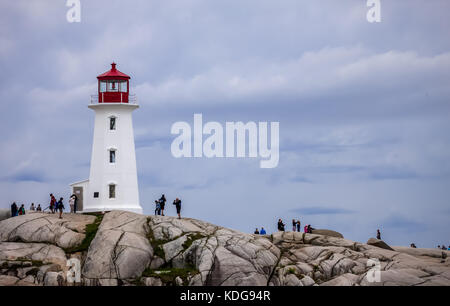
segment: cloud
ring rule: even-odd
[[[367,8],[364,1],[309,1],[287,0],[280,3],[269,0],[239,2],[195,0],[170,2],[138,0],[126,5],[121,1],[83,1],[81,24],[68,24],[65,2],[17,0],[0,2],[0,134],[2,141],[0,148],[0,189],[6,206],[8,201],[47,201],[49,192],[63,195],[70,192],[68,184],[88,177],[93,131],[94,113],[86,107],[96,90],[96,76],[108,69],[111,62],[116,61],[120,70],[132,76],[131,85],[141,107],[133,114],[141,201],[147,212],[153,211],[153,200],[162,194],[182,197],[186,215],[248,232],[261,223],[269,230],[276,230],[276,216],[289,219],[293,213],[306,216],[309,223],[341,231],[350,239],[365,240],[377,225],[386,222],[387,226],[414,227],[415,220],[427,220],[428,227],[415,235],[417,245],[434,244],[433,239],[445,240],[449,232],[439,224],[446,224],[450,175],[449,97],[450,93],[450,39],[442,29],[450,27],[448,0],[392,2],[383,5],[383,21],[377,25],[366,22]],[[203,113],[205,121],[280,121],[280,164],[269,172],[260,170],[256,159],[174,159],[170,151],[170,126],[177,121],[192,121],[193,113]],[[404,231],[392,230],[390,239],[408,246],[411,239]],[[299,203],[345,203],[337,205],[299,207]]]
[[[313,206],[309,207],[304,207],[290,210],[294,213],[304,215],[334,215],[347,214],[351,214],[356,213],[356,211],[340,208],[325,207],[317,206]]]

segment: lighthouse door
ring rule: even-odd
[[[77,197],[78,201],[77,202],[77,211],[83,211],[83,187],[74,187],[73,189],[74,193]]]

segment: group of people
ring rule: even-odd
[[[163,193],[161,197],[159,200],[155,200],[155,215],[160,215],[164,216],[164,212],[165,206],[167,200],[164,194]],[[173,205],[175,205],[177,213],[179,219],[181,219],[181,200],[178,198],[177,198],[173,201]]]
[[[258,230],[258,228],[256,228],[254,234],[259,235],[265,235],[267,234],[264,228],[265,227],[261,227],[261,230]]]
[[[23,203],[20,207],[14,202],[11,206],[11,217],[17,217],[15,216],[25,215],[25,208]]]
[[[292,221],[292,231],[295,232],[301,232],[301,224],[300,220],[295,220],[294,218]],[[285,225],[282,220],[281,217],[278,221],[277,226],[278,231],[285,231]],[[304,231],[304,233],[312,233],[313,229],[310,224],[306,224],[303,229]]]
[[[37,212],[41,212],[49,209],[52,214],[59,212],[59,218],[62,219],[62,214],[65,208],[62,196],[58,201],[53,194],[50,194],[50,202],[48,207],[43,210],[40,203],[37,207],[32,203],[29,210]],[[11,216],[13,217],[27,214],[26,213],[25,206],[23,203],[19,208],[15,202],[11,206]],[[72,213],[76,213],[77,209],[77,197],[74,193],[69,199],[70,211]]]
[[[437,247],[437,248],[443,250],[449,250],[450,252],[450,244],[448,248],[444,245],[440,246],[439,244]]]

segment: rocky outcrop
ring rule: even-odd
[[[376,246],[377,247],[388,250],[395,251],[390,246],[383,241],[379,239],[374,238],[370,238],[367,242],[368,245]]]
[[[11,242],[48,243],[53,244],[65,249],[74,247],[81,244],[85,236],[84,232],[86,225],[91,223],[95,220],[95,216],[74,214],[64,214],[62,219],[59,219],[57,214],[39,213],[29,213],[28,215],[6,219],[0,223],[0,241],[5,242]]]
[[[11,212],[10,210],[0,209],[0,221],[7,219],[11,217]]]
[[[50,234],[34,236],[28,233],[33,229],[43,232],[43,224],[58,224],[57,231],[69,230],[76,233],[96,218],[92,216],[65,216],[66,222],[59,223],[37,215],[33,217],[22,216],[13,218],[17,229],[10,223],[10,219],[0,222],[1,236],[8,241],[0,242],[0,285],[33,285],[56,286],[73,284],[67,278],[67,259],[78,259],[80,266],[81,285],[90,286],[140,285],[145,286],[185,285],[196,286],[214,285],[231,286],[247,285],[270,286],[354,286],[407,285],[415,286],[432,285],[450,285],[450,264],[447,251],[433,250],[395,247],[391,250],[372,245],[350,241],[332,233],[309,234],[294,232],[278,232],[271,235],[259,235],[247,234],[194,219],[139,215],[128,212],[115,211],[106,214],[97,230],[86,235],[95,236],[86,249],[73,253],[61,247],[61,240]],[[35,243],[39,240],[46,243]],[[22,241],[35,241],[27,243]]]
[[[312,234],[323,235],[327,236],[340,238],[344,238],[344,236],[340,233],[332,230],[324,229],[314,229],[316,230],[312,230]]]
[[[149,264],[153,254],[153,250],[147,237],[148,230],[147,217],[127,212],[115,211],[105,216],[97,233],[89,248],[84,266],[82,272],[83,276],[87,279],[94,280],[129,279],[139,277]]]

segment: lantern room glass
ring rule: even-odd
[[[115,80],[111,81],[100,81],[100,93],[107,92],[118,92],[127,93],[128,91],[128,82],[126,81],[120,81]]]

